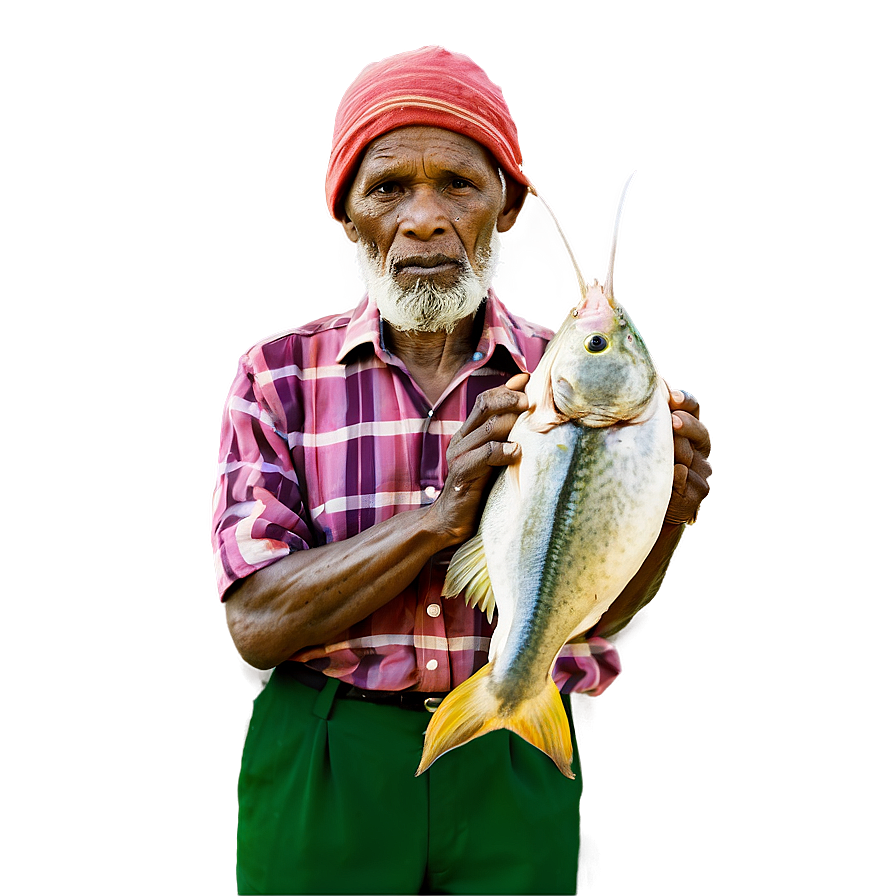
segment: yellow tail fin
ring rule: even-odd
[[[490,663],[448,695],[433,716],[426,731],[423,755],[416,774],[420,775],[442,754],[491,731],[505,728],[514,732],[550,757],[565,776],[571,779],[575,777],[571,769],[572,745],[568,719],[557,687],[549,677],[544,688],[538,695],[511,706],[494,695],[491,679],[493,667]]]

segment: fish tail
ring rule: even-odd
[[[421,775],[441,755],[482,735],[502,728],[512,731],[550,757],[565,776],[571,779],[575,777],[571,767],[573,753],[569,723],[558,689],[550,678],[540,693],[508,708],[494,692],[492,681],[493,665],[489,663],[448,695],[436,711],[426,731],[423,755],[416,774]]]

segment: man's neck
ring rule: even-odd
[[[432,405],[436,403],[454,379],[459,371],[470,359],[478,344],[482,331],[482,316],[475,313],[459,321],[451,333],[440,332],[399,331],[383,320],[383,334],[386,348],[401,359],[410,374]]]

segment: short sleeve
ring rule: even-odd
[[[615,679],[621,671],[621,664],[617,650],[608,640],[595,635],[577,639],[564,645],[554,666],[553,679],[562,693],[576,692],[594,696],[600,695]]]
[[[238,372],[227,398],[221,430],[217,483],[214,494],[212,539],[218,588],[222,601],[231,585],[288,554],[309,547],[313,539],[306,521],[301,485],[293,463],[287,437],[270,408],[280,406],[274,395],[268,402],[247,354],[241,359]]]

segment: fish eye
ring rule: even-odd
[[[584,345],[586,350],[590,353],[595,354],[601,353],[605,351],[609,345],[608,339],[603,335],[599,333],[595,333],[590,335],[586,340]]]

